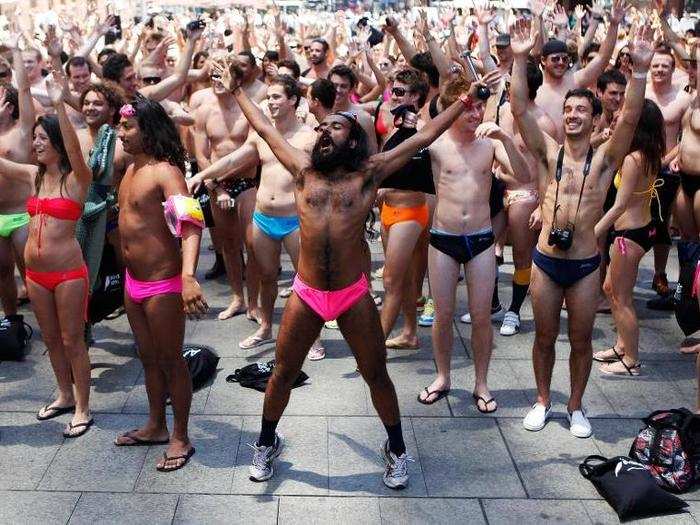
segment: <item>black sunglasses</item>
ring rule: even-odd
[[[394,87],[390,90],[392,94],[398,97],[402,97],[406,95],[407,91],[405,88],[399,87]]]
[[[150,76],[148,77],[143,77],[142,82],[146,85],[154,85],[160,83],[162,80],[162,78],[157,76]]]
[[[552,63],[567,63],[570,61],[570,57],[567,55],[552,55],[549,57]]]
[[[621,57],[626,57],[630,58],[631,56],[631,54],[627,52],[620,52],[618,56]]]

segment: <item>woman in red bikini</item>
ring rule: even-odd
[[[47,80],[47,91],[57,115],[40,117],[36,122],[33,135],[33,150],[39,165],[19,164],[0,158],[0,171],[15,178],[34,181],[34,195],[27,200],[27,210],[31,217],[28,239],[25,250],[27,289],[58,384],[58,397],[38,411],[37,419],[46,420],[74,411],[73,417],[63,432],[64,437],[73,438],[83,435],[93,423],[88,406],[90,387],[90,364],[84,340],[84,327],[88,295],[88,273],[75,234],[76,222],[81,216],[83,204],[92,175],[84,160],[76,133],[66,113],[61,88]]]

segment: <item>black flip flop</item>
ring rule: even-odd
[[[614,352],[615,357],[601,358],[597,358],[595,357],[595,353],[599,352],[595,352],[593,358],[592,359],[597,362],[604,363],[613,363],[619,360],[621,360],[624,354],[619,354],[614,345],[607,350],[612,350],[613,354]]]
[[[431,405],[444,398],[450,393],[450,389],[439,390],[429,391],[427,386],[423,390],[428,394],[424,400],[420,396],[420,392],[417,398],[418,402],[425,405]],[[436,394],[438,395],[431,401],[426,401],[430,396]]]
[[[161,472],[170,472],[181,469],[188,463],[190,458],[195,454],[195,449],[193,446],[186,454],[178,456],[168,457],[166,452],[163,453],[164,462],[162,467],[156,467],[157,470]],[[166,468],[165,465],[168,461],[178,460],[179,459],[184,459],[184,462],[178,466],[170,468]]]
[[[114,442],[115,446],[123,447],[144,446],[157,445],[161,445],[169,443],[169,438],[164,440],[152,440],[142,439],[130,434],[139,430],[135,429],[121,435],[116,438]],[[124,438],[129,439],[133,441],[132,443],[117,443],[116,439],[120,438]]]
[[[489,403],[494,403],[497,401],[492,397],[487,400],[483,397],[477,395],[473,393],[473,397],[475,401],[475,405],[477,409],[480,413],[487,414],[493,413],[497,411],[498,407],[492,410],[488,410],[487,408],[483,410],[480,408],[478,402],[481,401],[483,402],[485,407],[488,407]]]
[[[72,434],[69,432],[64,431],[62,435],[66,438],[76,438],[81,436],[85,434],[90,428],[94,424],[94,420],[92,417],[88,422],[81,423],[74,425],[69,422],[69,429],[72,430],[76,428],[82,428],[77,434]]]
[[[36,415],[36,420],[42,421],[49,420],[74,411],[75,405],[70,406],[66,407],[55,407],[48,404],[43,407],[39,411]],[[41,412],[51,412],[47,415],[41,416]]]

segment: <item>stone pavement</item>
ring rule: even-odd
[[[495,333],[489,385],[500,406],[495,416],[479,415],[472,402],[473,364],[469,347],[469,326],[455,321],[452,391],[447,400],[428,407],[415,402],[418,391],[432,381],[435,369],[431,354],[429,329],[421,329],[422,350],[390,352],[388,368],[397,388],[408,452],[414,457],[408,490],[392,492],[381,483],[382,465],[377,451],[386,435],[374,412],[367,387],[355,371],[355,363],[338,331],[324,330],[322,336],[329,355],[324,361],[304,363],[311,383],[295,390],[280,428],[287,446],[276,464],[276,476],[269,482],[255,485],[246,478],[252,451],[247,445],[257,437],[263,394],[225,382],[225,376],[245,364],[272,358],[275,345],[242,352],[236,344],[255,328],[244,316],[221,322],[215,316],[228,302],[227,288],[222,281],[203,286],[212,311],[204,320],[187,323],[187,341],[212,345],[221,357],[217,379],[194,395],[190,432],[198,451],[186,469],[167,474],[156,472],[154,466],[164,447],[115,448],[111,443],[118,432],[138,427],[146,418],[147,406],[141,365],[135,357],[130,330],[125,315],[95,328],[96,342],[90,351],[93,381],[91,402],[97,424],[84,437],[68,441],[60,435],[69,415],[45,422],[35,420],[37,409],[54,398],[55,381],[38,329],[25,363],[0,363],[0,522],[5,523],[265,523],[542,523],[617,523],[617,517],[578,471],[578,464],[588,454],[625,455],[643,417],[654,409],[694,405],[695,394],[694,359],[676,352],[682,334],[670,316],[644,309],[652,273],[651,256],[645,257],[640,273],[637,305],[641,328],[641,355],[644,375],[636,379],[602,377],[594,365],[585,400],[594,428],[594,438],[582,441],[569,435],[565,414],[568,385],[567,336],[560,336],[553,387],[554,417],[540,433],[525,432],[520,421],[536,395],[530,356],[534,328],[528,300],[523,309],[522,335],[506,338]],[[662,523],[693,523],[700,518],[700,491],[684,495],[690,503],[690,513],[646,521]],[[596,350],[611,346],[614,334],[610,315],[597,318],[593,337]],[[512,264],[501,266],[501,299],[507,305]],[[211,265],[212,253],[203,248],[199,274]],[[458,292],[459,311],[466,311],[466,293],[463,285]],[[288,284],[292,276],[288,260],[284,263],[283,282]],[[381,265],[379,245],[373,244],[375,267]],[[670,276],[677,275],[674,250],[669,267]],[[281,299],[275,309],[278,320],[284,303]]]

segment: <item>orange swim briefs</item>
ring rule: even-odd
[[[429,217],[429,210],[427,204],[415,207],[393,207],[383,203],[380,218],[384,228],[389,229],[392,225],[400,222],[413,221],[418,222],[423,228],[427,228]]]

